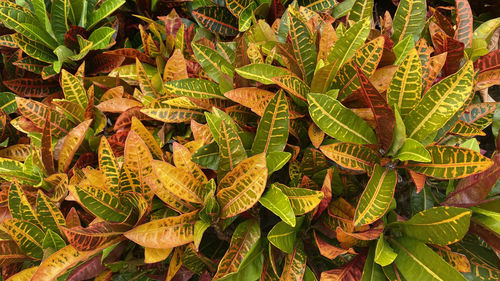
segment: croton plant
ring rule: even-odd
[[[0,0],[0,49],[2,56],[0,107],[0,258],[3,280],[105,280],[344,281],[413,280],[419,281],[500,280],[500,158],[498,88],[500,81],[500,18],[474,13],[467,0],[445,1],[406,0],[396,1],[350,0],[228,0],[158,1]]]

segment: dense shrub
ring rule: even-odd
[[[475,15],[466,0],[444,1],[406,0],[394,1],[352,0],[285,1],[255,0],[205,1],[44,0],[1,1],[0,6],[0,49],[3,58],[0,103],[0,261],[4,280],[216,280],[233,281],[351,280],[499,280],[500,219],[500,152],[499,148],[500,111],[495,100],[500,77],[500,19],[485,13]]]

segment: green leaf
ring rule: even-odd
[[[16,95],[12,93],[8,92],[0,92],[0,110],[3,110],[6,114],[10,114],[14,112],[17,108],[16,99],[15,100]]]
[[[288,196],[293,210],[296,215],[302,215],[312,211],[318,206],[324,196],[323,192],[319,191],[312,190],[305,188],[291,188],[279,183],[274,183],[273,186],[278,187],[284,194]]]
[[[49,198],[39,189],[36,203],[36,207],[37,217],[39,222],[42,227],[42,229],[47,231],[49,230],[54,232],[55,234],[62,235],[61,231],[61,227],[65,227],[66,223],[65,219],[63,215],[57,206],[51,201],[50,202]]]
[[[86,27],[87,30],[90,30],[102,20],[106,18],[110,15],[116,10],[123,5],[126,1],[124,0],[107,0],[102,2],[102,3],[97,10],[92,12],[88,21],[88,23]]]
[[[427,9],[425,0],[401,0],[398,6],[396,13],[394,17],[393,24],[394,32],[392,36],[393,41],[398,42],[402,40],[406,35],[411,35],[417,40],[425,24],[426,20],[426,15]]]
[[[234,72],[234,66],[230,63],[221,55],[216,51],[210,48],[200,44],[193,43],[192,48],[195,56],[198,62],[203,68],[207,73],[210,78],[219,83],[222,75],[228,75],[232,77]]]
[[[281,90],[270,100],[259,123],[254,141],[252,147],[252,154],[275,152],[279,152],[283,150],[288,140],[289,128],[289,116],[288,105],[284,91]]]
[[[254,80],[262,83],[267,85],[276,83],[271,78],[287,75],[293,75],[293,73],[288,70],[284,68],[278,67],[268,64],[254,63],[256,64],[251,64],[243,66],[239,68],[235,69],[238,74],[244,78]]]
[[[55,251],[57,251],[65,247],[66,246],[66,242],[62,239],[60,235],[49,229],[48,229],[43,240],[42,244],[42,248],[45,250],[50,248],[51,249]]]
[[[317,59],[317,52],[313,34],[306,23],[306,21],[299,12],[291,5],[288,9],[289,15],[289,32],[295,56],[297,59],[298,66],[302,73],[302,77],[306,83],[310,82],[314,73]]]
[[[418,104],[421,98],[422,87],[421,78],[422,74],[421,65],[418,52],[413,48],[398,67],[390,83],[387,92],[387,102],[393,109],[396,105],[400,111],[401,117],[406,117],[411,110]]]
[[[32,0],[33,7],[35,15],[41,24],[43,28],[47,31],[52,31],[52,27],[48,17],[46,6],[44,0]]]
[[[421,100],[404,119],[408,137],[412,138],[418,141],[424,141],[431,133],[435,132],[443,126],[463,105],[468,99],[472,92],[474,73],[472,62],[469,61],[456,73],[447,77],[434,86],[425,94]]]
[[[251,0],[227,0],[225,1],[227,9],[236,17],[240,17],[241,14],[247,6],[254,2]]]
[[[273,172],[277,171],[283,167],[290,159],[292,155],[288,152],[269,152],[266,158],[266,162],[268,170],[268,173],[270,176]]]
[[[66,100],[78,104],[83,109],[87,108],[88,100],[87,94],[80,80],[75,76],[63,69],[61,73],[61,84],[64,95]]]
[[[446,245],[454,243],[462,239],[469,229],[471,215],[471,211],[467,209],[452,207],[435,207],[423,211],[415,215],[409,220],[405,222],[402,222],[395,224],[401,227],[401,229],[407,236],[426,242],[441,245]]]
[[[93,42],[93,47],[92,45],[91,50],[106,49],[110,44],[113,36],[116,30],[112,28],[108,27],[100,27],[92,32],[89,37],[88,40],[92,42]]]
[[[128,212],[127,208],[122,205],[118,197],[110,192],[109,191],[92,186],[74,186],[75,194],[84,207],[93,214],[98,217],[106,221],[117,222],[122,222],[127,218]]]
[[[449,146],[444,146],[433,145],[425,147],[430,154],[431,162],[427,163],[410,162],[404,166],[413,171],[432,177],[443,179],[447,179],[462,178],[470,175],[479,173],[489,168],[493,163],[493,161],[477,152],[464,148]]]
[[[198,8],[192,11],[192,14],[200,25],[214,33],[219,34],[225,36],[235,36],[239,34],[238,27],[238,19],[231,14],[229,10],[224,7],[214,6],[207,6]]]
[[[21,50],[31,57],[43,62],[50,63],[57,61],[57,56],[55,56],[51,50],[44,45],[36,41],[33,41],[18,33],[12,36]]]
[[[8,193],[8,206],[10,213],[13,218],[30,222],[37,224],[39,223],[37,219],[36,215],[23,190],[17,180],[14,180],[10,185]]]
[[[466,279],[450,265],[446,262],[436,253],[429,248],[424,243],[408,238],[402,237],[391,241],[398,255],[394,262],[405,279],[410,280],[449,281],[447,280],[465,281]]]
[[[483,22],[480,26],[475,29],[473,35],[473,39],[482,39],[489,43],[491,38],[493,34],[497,29],[500,25],[500,18],[496,17],[498,18],[491,19],[485,22]]]
[[[239,224],[233,234],[229,248],[220,262],[216,273],[212,280],[219,280],[227,276],[232,275],[238,272],[240,266],[253,247],[255,247],[260,237],[260,227],[258,222],[254,220],[248,220]]]
[[[295,215],[288,198],[280,189],[272,185],[265,194],[260,198],[259,202],[265,207],[281,218],[284,222],[293,227],[296,225],[296,220]]]
[[[366,186],[365,190],[362,194],[356,209],[354,219],[354,224],[357,226],[373,223],[384,215],[388,209],[392,200],[397,180],[397,174],[396,170],[390,170],[376,164],[370,179]]]
[[[0,158],[0,177],[6,179],[11,180],[15,177],[20,183],[34,185],[38,184],[41,180],[39,176],[33,173],[27,173],[32,171],[26,171],[22,162],[17,161],[5,158]]]
[[[399,150],[397,155],[394,157],[402,161],[410,161],[408,160],[419,162],[431,162],[431,155],[421,143],[409,138],[405,140],[403,146]]]
[[[344,142],[349,142],[361,144],[373,144],[378,142],[374,132],[365,121],[344,106],[338,101],[328,96],[320,94],[309,94],[308,96],[309,110],[311,117],[317,126],[323,131],[330,136]]]
[[[349,14],[348,20],[355,22],[355,23],[365,19],[366,18],[372,19],[373,9],[373,0],[356,0],[353,5]]]
[[[276,224],[271,230],[268,234],[267,238],[268,238],[269,242],[279,249],[286,253],[292,253],[297,241],[297,235],[301,228],[305,217],[298,217],[296,222],[298,223],[293,227],[282,221]]]
[[[69,0],[54,0],[51,7],[51,22],[53,31],[57,39],[60,44],[64,44],[65,33],[67,32],[69,28],[68,24],[69,6],[70,5]]]
[[[327,62],[332,63],[338,61],[337,65],[340,66],[342,65],[353,56],[356,51],[363,45],[368,36],[370,29],[370,21],[369,17],[359,21],[352,25],[345,33],[334,45],[327,57]]]
[[[329,145],[321,146],[320,149],[324,154],[324,155],[338,164],[344,168],[356,171],[365,171],[370,175],[374,165],[380,161],[380,156],[377,152],[370,148],[366,146],[350,143],[346,143],[340,142],[338,143],[334,143]]]
[[[29,38],[38,44],[44,47],[56,48],[58,46],[58,42],[53,38],[44,30],[40,29],[38,21],[33,14],[26,10],[22,10],[21,6],[13,5],[9,5],[5,6],[0,6],[0,19],[4,25],[18,32],[18,36],[28,37]]]
[[[353,7],[354,3],[357,0],[346,0],[342,2],[335,6],[332,12],[332,16],[335,18],[340,18],[347,15]]]
[[[396,65],[400,65],[402,61],[406,58],[411,49],[415,48],[415,42],[413,38],[413,36],[409,35],[405,37],[404,38],[404,39],[397,43],[393,48],[394,53],[396,57],[396,61],[392,64]]]
[[[386,280],[384,273],[381,266],[375,262],[376,252],[376,248],[372,245],[369,250],[363,269],[362,277],[360,281],[373,281]]]
[[[203,220],[197,220],[194,226],[194,244],[196,249],[198,249],[199,245],[200,244],[203,237],[204,232],[210,227],[210,223]]]
[[[33,223],[25,221],[15,219],[11,219],[3,222],[3,227],[7,230],[9,234],[12,238],[19,246],[25,254],[36,259],[41,259],[43,255],[42,246],[42,242],[45,235],[43,231]]]
[[[219,155],[219,164],[217,169],[220,173],[221,177],[225,175],[229,171],[233,170],[239,163],[247,158],[247,155],[241,139],[240,137],[233,128],[226,120],[221,120],[218,140],[220,157]]]
[[[208,80],[196,78],[188,78],[184,79],[166,82],[164,85],[166,90],[177,96],[183,96],[195,98],[207,99],[211,98],[226,99],[226,98],[220,91],[218,84]]]
[[[257,5],[255,1],[253,1],[244,9],[243,9],[239,17],[239,30],[240,32],[244,32],[248,30],[251,26],[253,20],[255,19],[254,12],[257,8]]]
[[[383,235],[381,235],[378,240],[376,246],[374,261],[378,264],[382,266],[387,266],[393,263],[393,262],[397,256],[397,255],[387,242],[385,240]]]
[[[198,164],[203,167],[214,170],[217,170],[219,159],[219,151],[218,146],[216,142],[212,142],[212,143],[206,145],[202,147],[192,155],[192,161]]]

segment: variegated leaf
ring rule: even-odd
[[[265,153],[261,153],[245,160],[239,163],[236,168],[226,174],[226,176],[219,181],[218,192],[216,197],[221,207],[221,218],[227,218],[232,217],[247,210],[257,203],[265,188],[267,177],[267,171]]]
[[[366,186],[364,191],[362,194],[355,212],[354,221],[354,225],[357,226],[369,224],[374,222],[383,216],[389,207],[392,200],[397,180],[397,174],[396,170],[391,170],[382,167],[377,164],[375,167],[370,179]]]
[[[138,226],[124,234],[127,238],[140,245],[145,247],[162,249],[175,247],[183,245],[193,241],[194,239],[194,227],[197,215],[197,212],[192,212],[186,214],[157,220],[153,220],[147,223]]]

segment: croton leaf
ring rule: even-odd
[[[66,172],[69,168],[76,152],[81,144],[85,138],[86,133],[90,126],[93,120],[88,120],[81,123],[77,126],[71,130],[65,138],[60,152],[59,159],[58,172]]]
[[[404,119],[407,131],[408,137],[412,138],[418,141],[424,141],[431,133],[436,131],[442,127],[462,106],[469,97],[472,91],[473,79],[473,72],[472,62],[468,61],[457,73],[442,80],[428,91],[421,100]]]
[[[370,175],[374,165],[379,162],[380,156],[377,152],[366,146],[350,143],[345,143],[341,142],[323,146],[320,149],[327,157],[343,167],[351,170],[368,172]]]
[[[292,40],[292,46],[304,79],[306,83],[310,82],[314,73],[317,59],[317,53],[315,44],[312,33],[299,11],[290,6],[288,10],[289,14],[288,18],[289,22],[289,33]]]
[[[457,271],[423,243],[413,239],[404,237],[396,239],[390,241],[398,255],[395,260],[395,263],[398,269],[404,277],[407,280],[417,276],[423,280],[459,280],[463,281],[467,280]]]
[[[209,30],[214,33],[226,36],[234,36],[239,33],[238,26],[238,22],[237,18],[232,15],[229,10],[224,7],[212,6],[207,6],[205,7],[201,7],[193,11],[192,14],[201,25]]]
[[[232,217],[249,209],[259,200],[265,188],[267,177],[266,157],[264,153],[262,153],[251,157],[241,162],[231,171],[226,174],[219,183],[218,190],[219,190],[216,196],[221,208],[221,218],[227,218]]]
[[[394,32],[392,38],[395,42],[399,42],[408,35],[414,36],[418,36],[424,27],[426,15],[426,0],[402,0],[398,6],[398,8],[394,17],[393,24]]]
[[[406,235],[422,241],[440,245],[447,245],[461,240],[468,231],[471,215],[471,211],[467,209],[452,207],[435,207],[430,209],[422,211],[414,216],[409,220],[398,224]]]
[[[194,228],[197,212],[192,212],[186,214],[157,220],[153,220],[147,223],[138,226],[129,231],[124,234],[127,238],[142,246],[152,248],[157,248],[161,249],[177,247],[188,243],[194,241]]]
[[[354,221],[355,226],[366,225],[374,222],[385,214],[391,203],[397,181],[397,174],[396,170],[392,170],[382,167],[376,164],[370,179],[360,199],[355,212]]]
[[[431,145],[424,148],[430,153],[431,162],[427,163],[410,162],[404,166],[413,171],[432,177],[443,179],[463,178],[470,175],[481,172],[489,168],[494,163],[489,158],[485,157],[479,153],[469,149],[449,146]]]
[[[296,223],[296,219],[289,199],[281,190],[274,186],[271,186],[269,190],[260,198],[259,202],[265,207],[281,218],[285,222],[290,226],[294,227]]]
[[[467,0],[459,0],[455,1],[457,20],[457,29],[455,33],[454,38],[461,42],[465,44],[465,48],[469,48],[472,44],[473,30],[473,17],[471,8]]]
[[[114,227],[108,223],[104,222],[101,222],[90,225],[88,228],[79,227],[67,228],[63,228],[64,233],[67,238],[69,243],[78,251],[89,251],[98,248],[103,245],[107,243],[120,237],[125,231],[127,227],[124,225],[120,226],[116,225]]]
[[[269,102],[260,121],[252,147],[252,154],[275,152],[278,152],[283,150],[286,144],[288,137],[289,116],[288,109],[288,105],[284,91],[279,91]]]
[[[3,226],[7,230],[9,234],[19,246],[25,254],[31,257],[36,259],[40,259],[43,257],[42,242],[44,238],[44,233],[38,226],[34,224],[29,222],[16,219],[11,219],[4,222]]]
[[[291,188],[279,183],[274,183],[274,185],[280,189],[284,194],[288,196],[294,212],[296,216],[300,215],[305,214],[311,211],[317,207],[321,201],[324,195],[323,192],[319,191],[312,190],[305,188]]]
[[[213,280],[219,280],[234,274],[238,272],[240,266],[253,247],[255,247],[260,237],[260,227],[256,220],[248,220],[239,224],[233,234],[229,248],[220,262],[216,273]]]
[[[330,136],[335,138],[341,141],[362,144],[372,144],[377,142],[376,135],[366,122],[350,110],[342,105],[340,102],[326,95],[318,94],[309,94],[308,96],[309,110],[311,117],[318,127]]]

